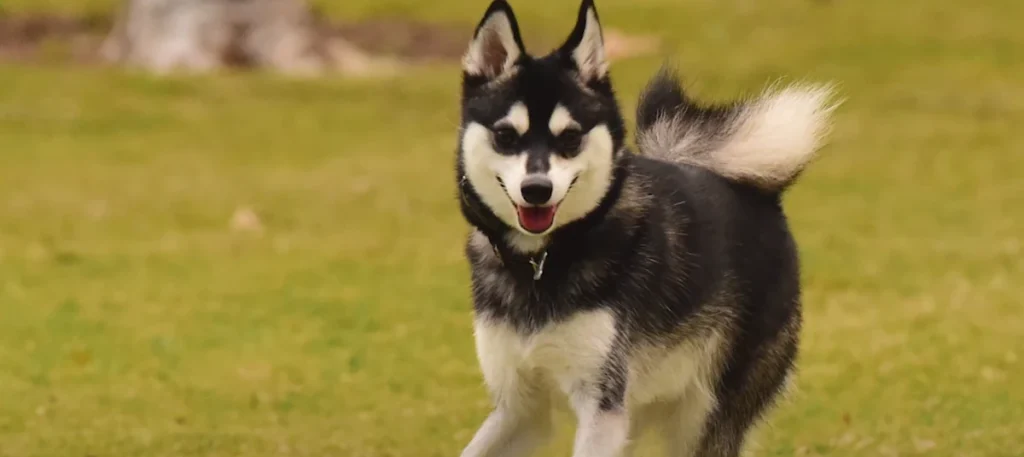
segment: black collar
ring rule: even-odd
[[[505,259],[508,258],[510,262],[514,261],[518,257],[525,257],[533,271],[532,277],[534,281],[540,280],[544,274],[544,270],[548,255],[547,249],[533,255],[502,254],[501,249],[497,243],[490,241],[491,246],[495,255],[500,263],[504,266],[508,266]]]

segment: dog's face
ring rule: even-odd
[[[562,226],[584,217],[598,206],[611,185],[616,160],[623,143],[623,122],[608,79],[608,68],[598,16],[591,0],[585,0],[580,9],[576,25],[565,44],[545,57],[535,58],[525,52],[513,12],[505,0],[497,0],[492,3],[478,27],[464,60],[460,166],[470,187],[491,212],[521,238],[542,238]]]

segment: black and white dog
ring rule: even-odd
[[[575,457],[624,457],[640,432],[650,429],[661,432],[669,456],[738,456],[748,430],[780,394],[794,365],[801,322],[798,255],[779,198],[811,159],[828,127],[830,90],[822,86],[794,86],[725,106],[701,106],[687,97],[671,71],[657,75],[642,95],[637,114],[639,155],[626,150],[624,123],[611,86],[599,19],[592,0],[584,0],[574,29],[563,46],[541,58],[526,54],[514,14],[505,0],[494,1],[478,26],[463,62],[462,115],[457,166],[461,210],[473,228],[466,251],[471,264],[478,357],[496,407],[461,455],[468,457],[526,457],[550,435],[552,399],[562,393],[578,418]]]

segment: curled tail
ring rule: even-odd
[[[728,179],[753,185],[768,191],[781,192],[793,182],[814,156],[829,130],[829,117],[836,105],[831,103],[832,91],[828,85],[796,85],[768,92],[757,98],[725,105],[703,106],[687,97],[676,75],[671,70],[663,69],[648,85],[641,96],[637,112],[638,145],[642,153],[676,163],[693,165],[707,169]]]

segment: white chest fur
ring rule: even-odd
[[[617,334],[614,315],[608,311],[598,310],[578,314],[566,321],[548,326],[528,335],[521,334],[506,324],[482,318],[475,322],[475,333],[478,356],[485,380],[497,403],[512,407],[526,394],[537,394],[536,389],[555,389],[567,394],[580,385],[593,385],[599,380],[609,353],[616,342]],[[628,348],[627,406],[637,407],[658,401],[673,401],[688,397],[693,400],[702,399],[701,403],[709,403],[713,397],[710,387],[720,340],[714,337],[681,343],[673,347],[651,346]]]
[[[597,379],[616,336],[614,316],[607,311],[595,311],[579,314],[567,321],[549,326],[529,335],[520,334],[506,324],[493,322],[486,319],[477,319],[475,326],[476,347],[484,377],[497,401],[510,400],[521,394],[520,390],[542,387],[556,387],[566,393],[579,383]]]

